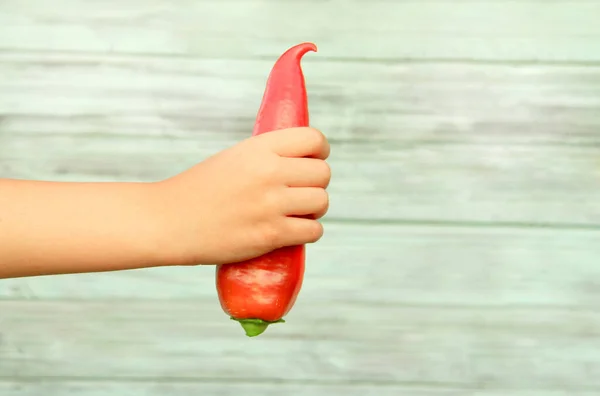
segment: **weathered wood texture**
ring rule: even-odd
[[[286,324],[270,330],[269,336],[251,340],[240,335],[241,330],[226,320],[212,299],[198,299],[191,301],[118,302],[3,302],[1,324],[4,329],[0,365],[0,376],[8,379],[71,378],[92,379],[100,376],[124,380],[221,380],[225,383],[238,380],[271,382],[286,381],[369,383],[376,386],[410,383],[453,388],[487,388],[555,390],[600,391],[600,315],[594,310],[527,309],[515,308],[493,309],[449,308],[442,310],[435,307],[409,306],[390,303],[337,303],[334,309],[314,309],[315,305],[299,304]]]
[[[313,124],[326,132],[333,142],[330,218],[579,224],[600,226],[600,67],[547,67],[539,66],[374,64],[362,62],[311,63],[311,55],[305,61]],[[0,54],[0,106],[3,110],[0,141],[4,173],[20,177],[40,177],[48,179],[153,180],[173,174],[211,154],[248,136],[272,61],[183,59],[104,56],[15,54]]]
[[[596,307],[600,302],[600,268],[597,264],[600,256],[600,232],[586,230],[528,229],[524,228],[400,226],[399,225],[327,224],[327,233],[319,243],[309,246],[306,280],[297,304],[325,304],[334,316],[337,302],[451,305],[474,307],[501,307],[507,304],[524,307]],[[198,267],[194,268],[163,268],[109,273],[6,280],[0,290],[0,298],[37,300],[42,299],[165,299],[214,298],[214,267]]]
[[[0,176],[61,180],[155,180],[172,175],[249,135],[269,70],[279,53],[299,41],[315,40],[320,52],[304,57],[312,123],[329,135],[332,145],[331,211],[326,218],[326,236],[310,248],[305,285],[287,324],[274,326],[258,339],[250,340],[221,312],[214,292],[213,268],[172,268],[0,281],[0,395],[222,395],[245,393],[266,395],[589,396],[600,390],[600,267],[600,1],[360,1],[190,0],[66,1],[3,0],[0,4]]]
[[[63,51],[215,57],[221,58],[266,56],[270,58],[281,53],[281,48],[298,41],[317,41],[323,50],[322,59],[350,59],[395,60],[402,59],[437,60],[444,59],[579,62],[600,61],[600,3],[596,1],[543,0],[503,1],[438,1],[342,0],[332,1],[226,0],[182,0],[175,2],[164,0],[141,0],[89,2],[74,0],[53,0],[53,7],[44,7],[44,0],[3,0],[0,18],[3,33],[0,37],[0,48],[23,50]]]
[[[81,395],[92,396],[123,395],[150,396],[172,396],[207,395],[236,396],[243,394],[270,396],[290,395],[296,396],[332,395],[355,396],[507,396],[597,396],[597,392],[590,391],[556,390],[500,390],[461,388],[452,389],[435,387],[413,386],[377,386],[352,383],[348,385],[333,384],[327,385],[300,382],[295,384],[285,383],[269,384],[262,383],[258,384],[243,382],[231,382],[226,385],[215,382],[200,382],[196,383],[171,381],[166,382],[148,381],[115,381],[110,383],[103,381],[67,381],[59,383],[45,380],[4,382],[0,381],[0,391],[3,396],[38,396],[43,394],[55,396],[77,396]]]
[[[77,396],[81,395],[92,396],[123,395],[150,396],[172,396],[207,395],[236,396],[243,394],[270,396],[288,395],[293,396],[333,395],[354,396],[505,396],[505,392],[464,389],[445,389],[417,386],[377,386],[352,383],[344,385],[340,384],[326,385],[300,382],[293,384],[287,382],[274,384],[264,383],[231,382],[226,385],[216,382],[184,382],[170,381],[166,382],[144,381],[116,381],[112,382],[98,381],[85,382],[79,381],[67,381],[59,383],[41,380],[33,382],[24,382],[12,381],[3,383],[0,379],[0,393],[4,396],[37,396],[44,394],[55,396]],[[533,392],[519,392],[517,396],[597,396],[588,392],[578,392],[566,393],[562,391],[543,392],[535,391]]]

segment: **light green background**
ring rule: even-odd
[[[0,4],[0,176],[63,180],[155,180],[174,174],[249,135],[270,67],[283,50],[301,41],[315,41],[320,51],[304,57],[312,124],[327,133],[332,143],[331,211],[325,219],[326,237],[309,247],[305,286],[285,325],[272,326],[261,338],[249,339],[221,312],[214,287],[214,267],[174,268],[0,281],[0,396],[201,395],[243,395],[588,396],[600,394],[600,28],[600,1],[365,1],[187,0],[67,1],[3,0]]]

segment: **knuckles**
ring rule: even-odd
[[[322,179],[322,185],[325,189],[329,185],[332,175],[331,167],[330,166],[327,162],[323,160],[324,161],[320,161],[322,169],[320,171]]]
[[[315,220],[311,222],[311,226],[309,228],[307,232],[307,235],[308,243],[314,243],[321,239],[324,233],[324,229],[323,225],[319,222]]]
[[[277,160],[277,156],[272,158],[269,158],[260,162],[261,166],[258,168],[259,174],[259,178],[260,176],[263,180],[270,181],[277,180],[278,176],[281,171],[281,167]]]
[[[329,201],[329,195],[326,190],[322,189],[319,189],[317,194],[318,194],[315,202],[317,211],[317,214],[321,216],[325,214],[327,211],[329,207],[330,202]]]
[[[329,152],[329,145],[328,141],[326,137],[320,130],[313,128],[307,128],[306,132],[308,141],[311,146],[313,152],[317,153],[321,153],[325,152],[328,154],[324,157],[327,157]]]
[[[275,224],[269,222],[265,222],[260,229],[260,233],[261,243],[269,248],[277,248],[281,246],[282,236],[282,230]]]
[[[271,214],[274,210],[279,211],[283,207],[285,203],[285,199],[284,190],[268,189],[263,192],[262,198],[263,212],[266,214]]]
[[[305,129],[307,136],[307,137],[314,147],[320,148],[324,146],[328,145],[328,143],[327,139],[323,133],[319,130],[315,128],[308,127]]]

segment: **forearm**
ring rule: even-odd
[[[157,208],[151,199],[155,185],[139,183],[72,183],[27,181],[0,179],[0,278],[68,273],[120,270],[154,266],[165,264],[159,254],[161,230],[157,220]]]

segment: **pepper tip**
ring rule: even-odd
[[[313,52],[317,52],[318,50],[317,46],[314,43],[310,42],[303,42],[292,47],[285,52],[288,53],[293,53],[297,59],[299,59],[303,57],[306,53],[311,51]]]
[[[306,45],[309,49],[309,50],[314,52],[318,52],[318,48],[317,48],[316,44],[315,44],[311,42],[305,42],[304,45]]]

